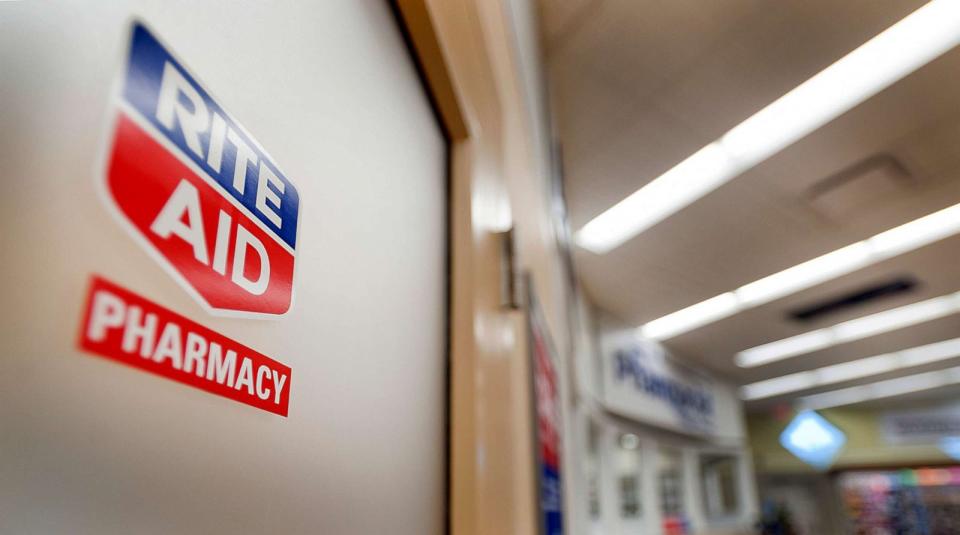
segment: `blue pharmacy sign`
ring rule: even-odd
[[[702,385],[687,381],[661,373],[646,365],[644,352],[638,347],[629,347],[615,351],[615,376],[617,380],[630,382],[638,392],[667,403],[686,427],[698,430],[711,430],[714,425],[714,395]]]

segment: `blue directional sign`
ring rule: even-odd
[[[823,470],[829,468],[846,443],[846,437],[844,433],[817,413],[812,411],[803,411],[795,417],[780,436],[780,442],[782,446],[803,461],[818,469]]]
[[[943,438],[940,442],[940,447],[943,452],[954,460],[960,461],[960,437],[954,436]]]

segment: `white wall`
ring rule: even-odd
[[[4,310],[0,315],[0,533],[337,533],[436,533],[442,531],[444,500],[444,143],[388,4],[374,0],[261,2],[124,0],[108,2],[0,2],[0,155],[4,173],[0,210]],[[117,74],[132,15],[144,19],[270,153],[301,192],[302,208],[294,307],[289,316],[275,321],[225,319],[208,316],[110,217],[95,192],[95,164],[107,126],[109,85]],[[85,286],[95,272],[292,367],[290,414],[286,419],[77,351],[75,344]]]
[[[682,478],[681,491],[684,514],[690,525],[691,533],[705,535],[709,534],[750,533],[758,513],[753,471],[749,451],[741,447],[719,446],[644,426],[607,418],[600,416],[593,427],[598,430],[600,480],[599,484],[600,518],[594,525],[594,531],[584,528],[574,533],[594,533],[606,535],[625,535],[637,533],[661,534],[663,521],[658,473],[663,461],[661,448],[673,449],[679,454]],[[737,459],[738,482],[738,509],[732,514],[720,517],[711,517],[706,513],[700,467],[701,456],[705,454],[720,454],[729,455]],[[623,452],[618,441],[624,433],[635,434],[639,439],[638,451],[640,459],[639,474],[642,490],[642,513],[640,518],[626,519],[621,517],[621,499],[618,477],[624,468],[620,462]]]

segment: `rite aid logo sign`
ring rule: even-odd
[[[285,314],[291,306],[300,203],[298,191],[259,144],[223,109],[184,66],[141,24],[134,25],[103,178],[107,203],[144,248],[210,312],[223,315],[274,316]]]

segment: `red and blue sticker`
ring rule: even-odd
[[[563,535],[563,494],[561,460],[561,401],[559,395],[559,379],[548,340],[548,332],[540,311],[538,303],[531,292],[529,297],[530,307],[530,321],[532,344],[532,364],[533,394],[537,426],[535,435],[537,452],[539,488],[540,530],[541,535]]]
[[[146,251],[208,311],[214,314],[250,317],[275,317],[285,314],[291,308],[300,210],[299,191],[253,137],[213,98],[195,76],[142,24],[134,23],[104,169],[103,182],[107,204]]]

